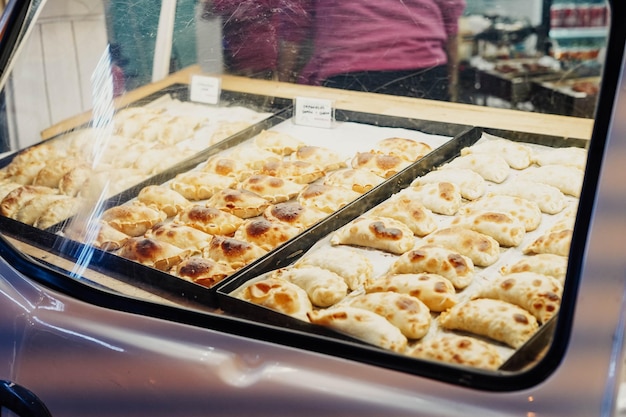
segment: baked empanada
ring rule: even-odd
[[[481,369],[494,370],[498,369],[502,365],[503,361],[496,347],[476,338],[452,334],[446,334],[439,337],[422,341],[411,350],[408,355],[417,358],[444,362],[456,365],[467,366]]]
[[[296,285],[284,280],[270,277],[253,283],[248,285],[236,294],[237,298],[268,308],[293,317],[308,322],[309,320],[307,314],[313,311],[313,307],[306,292],[301,288]]]
[[[289,155],[296,151],[301,147],[305,145],[305,143],[298,139],[284,132],[264,130],[254,138],[254,143],[261,148],[283,156]]]
[[[322,310],[315,310],[307,314],[312,323],[331,328],[334,330],[370,344],[397,352],[403,352],[406,348],[408,341],[399,329],[382,316],[364,309],[346,306],[341,306],[330,309]]]
[[[0,214],[6,217],[15,218],[20,209],[31,200],[36,197],[47,194],[58,194],[57,190],[53,188],[40,186],[28,185],[25,185],[12,189],[0,202]]]
[[[249,168],[241,161],[234,159],[223,157],[221,155],[217,155],[208,159],[205,166],[201,167],[203,171],[210,172],[219,175],[232,177],[240,181],[246,178],[254,173],[254,170]]]
[[[59,199],[52,202],[46,207],[33,224],[34,227],[44,230],[56,225],[69,218],[77,214],[83,207],[86,202],[82,199],[75,197],[66,197],[68,198]]]
[[[424,236],[434,231],[438,226],[437,220],[431,211],[423,205],[419,200],[411,198],[409,194],[403,193],[392,197],[370,210],[368,214],[375,216],[391,218],[399,221],[405,224],[417,236]]]
[[[383,178],[389,178],[410,165],[410,162],[399,156],[383,154],[374,152],[357,152],[351,161],[352,168],[357,169],[367,169],[379,176]]]
[[[328,216],[329,214],[318,209],[310,207],[306,207],[295,201],[290,201],[271,205],[267,207],[263,214],[265,218],[271,221],[276,221],[288,224],[298,228],[305,229],[320,221]]]
[[[115,251],[121,248],[127,240],[131,238],[130,236],[116,229],[108,224],[109,223],[100,220],[97,224],[97,230],[93,244],[95,247],[105,251]]]
[[[333,213],[353,201],[358,198],[361,194],[344,187],[324,185],[322,184],[309,184],[301,191],[297,197],[297,201],[304,207],[310,207],[328,213]]]
[[[9,179],[3,179],[1,183],[0,184],[0,202],[5,197],[12,191],[22,186],[22,184],[15,182],[14,182]]]
[[[571,166],[584,171],[587,160],[587,149],[576,147],[565,147],[563,148],[555,148],[548,150],[538,151],[532,154],[532,161],[540,166],[551,165],[562,165]]]
[[[43,194],[35,197],[29,200],[24,204],[20,208],[15,215],[15,219],[21,222],[32,226],[45,211],[49,205],[58,200],[65,199],[69,199],[72,197],[56,194]]]
[[[452,221],[451,226],[458,226],[467,228],[492,237],[503,247],[516,247],[520,245],[526,234],[525,225],[518,219],[506,213],[501,212],[481,211],[475,211],[462,216],[458,216]]]
[[[267,160],[258,171],[259,174],[282,178],[300,184],[308,184],[324,176],[324,172],[319,166],[303,161],[288,161],[276,159]]]
[[[579,197],[582,187],[584,171],[576,167],[563,165],[546,165],[538,167],[532,167],[525,170],[518,175],[518,179],[522,180],[542,183],[550,185],[557,188],[563,193],[570,196]]]
[[[299,234],[300,228],[279,222],[272,222],[263,217],[246,220],[238,229],[234,234],[234,238],[253,243],[262,248],[268,251],[273,249]]]
[[[324,180],[324,184],[332,186],[341,186],[362,194],[370,190],[376,186],[384,182],[384,178],[367,169],[341,169],[327,174]]]
[[[192,256],[179,263],[172,271],[174,275],[197,284],[208,288],[212,287],[236,271],[230,267],[230,266],[197,256]]]
[[[469,169],[475,172],[488,181],[496,183],[502,183],[509,176],[510,168],[506,160],[497,154],[485,153],[475,153],[456,157],[451,161],[440,168],[443,169],[449,169],[453,168],[460,169]]]
[[[505,213],[522,222],[527,233],[534,230],[540,225],[542,218],[542,214],[537,204],[531,201],[521,198],[505,195],[494,195],[486,196],[476,201],[474,201],[466,205],[460,210],[460,214],[465,215],[474,212],[479,212],[483,211]]]
[[[145,233],[145,237],[152,238],[169,243],[182,249],[188,250],[192,253],[198,253],[209,244],[213,236],[198,229],[184,224],[173,222],[163,222],[154,226]]]
[[[426,143],[406,138],[396,137],[390,137],[377,142],[373,151],[376,152],[400,157],[408,161],[413,162],[421,158],[432,151],[432,147]]]
[[[327,148],[316,146],[303,146],[291,155],[291,159],[294,160],[305,161],[321,167],[324,172],[328,172],[347,167],[347,163],[345,162],[344,158],[334,151]]]
[[[523,249],[523,254],[537,254],[548,253],[563,256],[568,256],[570,248],[573,230],[569,229],[566,229],[554,232],[549,232],[539,237]]]
[[[249,168],[255,170],[260,169],[267,160],[281,156],[270,151],[261,148],[253,144],[247,143],[235,148],[225,156],[230,159],[234,159],[242,162]]]
[[[521,307],[532,314],[539,323],[545,323],[558,312],[560,306],[563,286],[553,277],[532,272],[520,272],[501,276],[486,285],[478,291],[477,298],[487,298],[503,300]]]
[[[166,219],[166,214],[161,211],[149,207],[142,204],[127,204],[129,205],[114,206],[104,211],[100,218],[116,229],[130,236],[142,236],[149,229],[158,223]]]
[[[187,207],[192,203],[176,191],[165,186],[159,185],[149,185],[142,188],[137,196],[137,200],[149,207],[152,207],[165,213],[169,217],[173,217]]]
[[[563,193],[557,188],[547,184],[516,179],[501,186],[493,188],[492,191],[495,194],[507,195],[524,199],[531,201],[537,204],[541,212],[548,214],[555,214],[561,212],[565,207],[567,202]]]
[[[73,197],[79,195],[84,188],[88,186],[90,179],[94,174],[94,170],[88,166],[84,165],[80,165],[71,169],[61,177],[58,183],[58,188],[61,193]],[[122,189],[112,189],[112,192],[108,195],[113,195]],[[116,186],[121,187],[118,182]]]
[[[57,188],[61,179],[67,172],[76,167],[85,163],[74,157],[64,157],[48,161],[44,167],[39,171],[33,180],[33,185],[46,186],[46,187]]]
[[[463,148],[460,155],[464,155],[480,153],[487,153],[499,155],[505,159],[511,168],[518,169],[526,169],[531,163],[532,153],[531,148],[526,145],[516,142],[499,138],[495,138],[491,139],[484,139],[469,147]]]
[[[118,252],[119,255],[127,259],[164,271],[166,271],[173,267],[190,255],[189,251],[177,247],[166,242],[159,241],[155,239],[142,237],[132,237],[125,242]]]
[[[348,301],[347,305],[371,311],[387,319],[390,323],[399,328],[402,333],[409,339],[420,339],[428,333],[431,323],[431,316],[429,308],[419,299],[410,295],[393,292],[380,292],[360,295],[353,298]]]
[[[367,257],[353,249],[346,247],[324,247],[306,254],[295,263],[293,267],[298,268],[306,266],[314,266],[331,271],[343,278],[350,290],[355,290],[372,280],[374,271],[372,262]]]
[[[345,298],[348,291],[348,287],[343,278],[331,271],[314,266],[305,266],[298,268],[288,268],[275,270],[272,277],[283,279],[297,285],[305,290],[314,306],[321,307],[328,307],[333,305]]]
[[[175,222],[187,225],[212,235],[232,235],[244,221],[237,216],[213,207],[208,207],[196,204],[189,207],[184,210],[177,215],[174,220]]]
[[[243,219],[259,216],[269,207],[270,203],[269,201],[255,193],[247,190],[233,189],[223,189],[215,193],[207,202],[207,206],[216,208]]]
[[[251,243],[228,237],[215,235],[208,246],[203,249],[203,256],[214,260],[218,262],[223,262],[229,265],[234,269],[238,269],[256,260],[267,253],[267,251]]]
[[[427,273],[436,274],[442,276],[450,281],[456,289],[464,289],[471,283],[474,275],[474,265],[471,259],[452,250],[443,247],[431,245],[425,245],[413,249],[403,254],[393,262],[389,270],[390,274],[412,274]]]
[[[400,194],[407,194],[409,198],[418,200],[428,209],[435,213],[445,215],[452,215],[456,214],[462,204],[462,198],[459,187],[455,184],[450,182],[434,182],[413,186],[406,189],[402,190]]]
[[[401,254],[408,251],[414,246],[415,242],[413,233],[405,224],[390,218],[374,216],[362,216],[352,221],[335,232],[332,236],[330,240],[331,245],[349,245],[365,247],[376,249],[396,254]]]
[[[456,184],[459,188],[460,193],[462,197],[468,200],[476,200],[484,194],[486,189],[486,183],[482,176],[469,169],[450,168],[448,169],[440,169],[429,172],[423,176],[416,178],[410,185],[414,187],[428,183],[434,183],[447,182]]]
[[[220,190],[230,188],[235,188],[239,183],[233,178],[204,171],[191,171],[186,173],[178,174],[170,183],[170,187],[187,199],[195,201],[207,199]]]
[[[464,331],[489,338],[506,344],[513,348],[519,348],[537,331],[538,325],[536,318],[521,307],[504,301],[484,298],[479,298],[458,304],[450,309],[441,313],[439,317],[439,325],[444,329]]]
[[[240,183],[240,187],[245,190],[255,193],[273,204],[286,201],[296,197],[303,190],[303,185],[288,180],[268,175],[256,174],[247,178]]]
[[[438,230],[425,237],[423,241],[425,243],[444,247],[459,253],[471,259],[474,265],[484,267],[492,265],[499,259],[500,253],[500,246],[496,240],[490,236],[462,227],[455,226]]]
[[[458,301],[455,288],[449,280],[440,275],[428,273],[423,273],[419,274],[389,274],[377,279],[366,285],[366,293],[391,291],[411,295],[419,299],[433,312],[440,312],[448,309],[455,305]]]
[[[529,256],[525,256],[515,263],[503,266],[500,271],[504,274],[508,274],[524,272],[531,272],[551,276],[557,279],[562,284],[564,284],[567,270],[568,259],[566,256],[562,256],[548,253]]]

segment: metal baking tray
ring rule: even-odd
[[[315,351],[414,374],[441,376],[441,366],[456,368],[455,365],[421,360],[376,347],[320,326],[303,321],[259,305],[236,298],[233,294],[248,283],[273,270],[291,265],[328,235],[409,185],[414,179],[459,156],[461,149],[477,142],[484,133],[518,142],[553,147],[577,147],[584,148],[589,144],[586,140],[484,128],[475,128],[447,143],[410,167],[394,176],[390,180],[369,192],[325,221],[252,264],[245,267],[216,286],[218,307],[227,314],[272,330],[272,336],[265,337],[270,341]],[[551,343],[558,315],[542,325],[529,340],[504,361],[498,370],[504,372],[519,372],[541,358]],[[485,372],[479,369],[471,369],[479,373]]]

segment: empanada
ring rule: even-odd
[[[343,278],[331,271],[314,266],[304,266],[299,268],[288,268],[275,270],[272,277],[283,279],[297,285],[305,290],[314,306],[321,307],[328,307],[333,305],[345,298],[349,289]]]
[[[121,257],[164,271],[168,270],[176,265],[190,255],[189,251],[177,247],[166,242],[159,241],[155,239],[142,237],[132,237],[125,242],[118,253]]]
[[[389,270],[389,274],[411,274],[428,273],[441,275],[450,281],[456,289],[462,289],[467,287],[472,281],[474,274],[474,265],[471,259],[452,250],[443,247],[431,245],[425,245],[413,249],[403,254],[393,262]]]
[[[58,192],[56,189],[48,187],[29,185],[25,185],[12,189],[0,202],[0,214],[6,217],[14,218],[22,207],[29,201],[34,198],[46,194],[57,194]]]
[[[33,227],[44,230],[56,225],[69,218],[77,214],[83,207],[86,202],[82,199],[75,197],[70,197],[66,198],[60,199],[51,202],[33,223]]]
[[[519,220],[524,226],[526,232],[530,232],[536,229],[540,224],[542,220],[542,214],[537,204],[531,201],[521,198],[505,195],[499,195],[491,194],[466,205],[460,210],[460,214],[465,215],[474,212],[486,211],[504,213],[509,215]]]
[[[510,168],[506,160],[497,154],[485,153],[475,153],[456,157],[451,161],[440,168],[443,169],[449,169],[453,168],[460,169],[469,169],[475,172],[488,181],[496,183],[502,183],[510,175]]]
[[[240,187],[245,190],[255,193],[273,204],[286,201],[296,197],[303,190],[303,185],[284,179],[268,175],[256,174],[247,178],[240,183]]]
[[[531,201],[537,204],[541,212],[548,214],[555,214],[561,212],[565,207],[567,202],[563,193],[558,189],[550,185],[538,182],[533,182],[516,179],[499,187],[492,188],[492,192],[495,194],[507,195],[524,199]]]
[[[212,235],[193,227],[184,224],[173,222],[163,222],[154,226],[145,233],[145,237],[153,238],[165,242],[169,243],[182,249],[188,250],[192,253],[198,253],[211,242]]]
[[[324,172],[328,172],[347,167],[347,164],[344,158],[334,151],[320,146],[303,146],[291,155],[291,160],[305,161],[321,167]]]
[[[482,176],[469,169],[450,168],[448,169],[440,169],[429,172],[423,176],[416,178],[411,184],[412,187],[429,183],[434,183],[447,182],[456,184],[459,188],[460,193],[462,197],[468,200],[476,200],[484,194],[486,189],[486,183]]]
[[[174,219],[175,222],[187,225],[212,235],[232,235],[244,221],[239,217],[213,207],[208,207],[201,205],[193,205],[180,212]]]
[[[430,244],[444,247],[459,253],[471,259],[474,265],[484,267],[492,265],[499,259],[500,253],[500,246],[496,240],[490,236],[462,227],[455,226],[438,230],[425,237],[423,241],[426,244]]]
[[[407,193],[409,198],[418,200],[428,209],[435,213],[445,215],[452,215],[456,214],[462,204],[462,198],[459,187],[455,184],[450,182],[435,182],[412,186],[406,189],[402,190],[400,194]]]
[[[305,145],[305,143],[286,133],[277,131],[264,130],[254,138],[255,145],[261,148],[283,156],[290,155],[301,147]]]
[[[391,177],[410,165],[410,162],[404,159],[399,156],[383,154],[374,152],[357,152],[351,161],[351,167],[355,169],[367,169],[379,176],[386,179]]]
[[[295,201],[290,201],[271,205],[267,207],[263,214],[264,217],[271,221],[276,221],[288,224],[298,228],[305,229],[320,221],[329,215],[327,213],[311,207],[306,207]]]
[[[334,330],[370,344],[397,352],[403,352],[406,348],[408,341],[399,329],[383,317],[368,310],[346,306],[341,306],[330,309],[322,310],[315,310],[307,314],[312,323],[331,328]]]
[[[233,178],[204,171],[191,171],[186,173],[178,174],[170,183],[170,187],[187,199],[194,201],[208,199],[215,193],[220,190],[230,188],[235,188],[239,183]]]
[[[313,311],[313,307],[306,292],[301,288],[296,285],[284,280],[270,277],[253,283],[248,285],[236,294],[236,297],[244,300],[279,312],[307,322],[309,321],[307,314]]]
[[[249,168],[255,170],[260,169],[267,160],[279,157],[279,155],[273,152],[261,148],[253,144],[245,144],[233,149],[233,150],[225,156],[230,159],[234,159],[244,163]]]
[[[15,215],[15,219],[21,222],[32,226],[37,220],[53,202],[63,199],[71,199],[71,197],[57,194],[43,194],[35,197],[29,200],[23,205],[20,208]]]
[[[300,228],[279,222],[272,222],[263,217],[246,220],[238,229],[234,234],[234,238],[253,243],[262,248],[268,251],[273,249],[299,234]]]
[[[298,268],[306,266],[314,266],[331,271],[343,278],[350,290],[355,290],[372,280],[374,271],[372,262],[364,255],[348,247],[324,247],[306,254],[295,263],[293,267]]]
[[[506,344],[513,348],[519,348],[537,331],[538,325],[536,318],[521,307],[504,301],[484,298],[478,298],[461,303],[442,313],[439,317],[439,324],[443,329],[464,331],[489,338]]]
[[[59,179],[58,186],[59,192],[72,197],[77,196],[89,185],[90,179],[94,175],[94,171],[91,167],[84,165],[78,165],[67,172]],[[115,184],[120,189],[112,189],[110,195],[112,195],[126,188],[125,186],[121,186],[119,182]]]
[[[370,215],[395,219],[405,224],[417,236],[424,236],[434,231],[438,226],[437,220],[431,211],[427,208],[423,206],[419,200],[411,198],[409,194],[399,194],[383,202],[369,211]]]
[[[408,161],[412,162],[416,161],[432,151],[432,147],[426,143],[406,138],[396,137],[390,137],[377,142],[373,150],[374,152],[396,156],[398,156]]]
[[[232,177],[240,181],[251,175],[254,171],[246,166],[243,162],[238,160],[224,157],[217,155],[208,159],[205,166],[201,167],[203,171],[210,172],[219,175]]]
[[[229,266],[215,261],[197,256],[192,256],[179,263],[172,271],[174,275],[202,286],[210,288],[236,271]]]
[[[267,251],[251,243],[228,237],[215,235],[208,246],[203,249],[203,256],[214,260],[218,262],[223,262],[229,265],[234,269],[238,269],[256,260],[267,253]]]
[[[223,211],[244,219],[261,215],[270,205],[269,201],[255,193],[247,190],[233,189],[223,189],[215,193],[207,202],[207,206],[219,209]]]
[[[95,238],[92,244],[97,248],[106,251],[115,251],[121,248],[127,240],[131,238],[130,236],[112,227],[106,222],[100,220],[97,224],[97,230]]]
[[[259,174],[282,178],[300,184],[309,184],[324,176],[324,172],[319,166],[303,161],[288,161],[276,159],[270,159],[264,163],[262,167],[258,171]]]
[[[483,211],[476,211],[460,216],[458,216],[452,221],[451,226],[458,226],[467,228],[492,237],[503,247],[516,247],[520,245],[526,234],[525,226],[521,221],[506,213],[501,212]]]
[[[405,224],[390,218],[374,216],[361,216],[342,227],[333,234],[330,240],[331,245],[349,245],[365,247],[376,249],[396,254],[401,254],[408,251],[414,246],[415,242],[413,233]]]
[[[531,148],[526,145],[516,142],[499,138],[495,138],[491,139],[484,139],[469,147],[463,148],[460,155],[464,155],[480,153],[486,153],[499,155],[505,159],[511,168],[518,169],[526,169],[531,163],[532,153]]]
[[[428,273],[423,273],[419,274],[389,274],[377,279],[366,285],[366,293],[391,291],[411,295],[419,299],[433,312],[440,312],[448,309],[455,305],[458,301],[455,288],[449,280],[440,275]]]
[[[529,256],[525,256],[515,263],[503,266],[500,271],[504,274],[509,274],[523,272],[531,272],[551,276],[557,279],[562,284],[564,284],[567,270],[568,260],[567,256],[562,256],[549,253],[545,253]]]
[[[137,200],[149,207],[152,207],[165,213],[169,217],[173,217],[187,207],[192,203],[176,191],[165,186],[159,185],[149,185],[142,188],[137,196]]]
[[[456,365],[467,366],[480,369],[495,370],[502,366],[503,360],[495,346],[473,337],[451,334],[446,334],[439,337],[425,340],[416,345],[415,348],[408,352],[408,355],[417,358],[444,362]]]
[[[399,328],[403,335],[410,339],[420,339],[428,333],[431,323],[431,316],[429,308],[421,301],[417,298],[410,295],[393,292],[380,292],[360,295],[351,299],[346,305],[371,311],[387,319],[390,323]]]
[[[540,166],[551,165],[562,165],[571,166],[584,171],[587,160],[587,149],[576,147],[565,147],[563,148],[554,148],[549,150],[537,151],[533,153],[532,158],[533,162]]]
[[[324,180],[324,184],[332,186],[341,186],[362,194],[370,190],[376,186],[384,182],[384,178],[367,169],[341,169],[327,174]]]
[[[32,184],[54,188],[58,188],[59,182],[61,179],[67,172],[76,167],[85,163],[74,157],[64,157],[48,161],[44,167],[39,171],[33,180]]]
[[[502,300],[516,305],[523,308],[534,316],[539,323],[545,323],[558,312],[560,306],[563,286],[553,277],[532,272],[519,272],[498,277],[494,280],[479,290],[475,297],[478,298],[488,298]]]
[[[539,237],[523,249],[523,254],[537,254],[548,253],[568,257],[572,238],[573,230],[569,229],[565,229],[554,232],[549,232]]]
[[[517,178],[521,180],[537,182],[547,184],[557,188],[563,193],[570,196],[579,197],[582,187],[584,171],[576,167],[564,165],[545,165],[538,167],[532,167],[520,173]]]
[[[101,214],[101,219],[116,229],[130,236],[136,237],[145,234],[147,230],[166,219],[165,213],[150,207],[138,203],[111,207]]]
[[[361,194],[344,187],[324,185],[322,184],[309,184],[297,195],[297,200],[302,206],[317,209],[326,213],[333,213],[353,201],[358,198]]]

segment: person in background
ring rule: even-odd
[[[299,82],[329,87],[440,100],[455,100],[458,72],[457,43],[458,21],[465,8],[465,0],[309,0],[309,13],[312,17],[309,28],[313,39],[310,59],[299,75]]]
[[[222,23],[225,72],[233,74],[264,79],[280,79],[286,81],[295,81],[291,77],[298,58],[296,45],[301,43],[309,17],[305,8],[304,0],[205,0],[204,11],[208,16],[221,16]]]

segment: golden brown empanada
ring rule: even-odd
[[[377,142],[373,151],[379,153],[391,155],[400,157],[407,161],[413,162],[421,158],[432,151],[432,147],[426,143],[406,138],[396,137],[390,137]]]
[[[468,200],[475,200],[481,197],[484,193],[486,189],[486,183],[482,176],[469,169],[453,168],[441,169],[431,171],[424,175],[415,179],[411,184],[412,187],[429,183],[449,182],[458,185],[462,197]]]
[[[370,190],[376,186],[384,182],[384,178],[367,169],[358,168],[360,169],[345,169],[337,170],[326,175],[324,180],[324,184],[332,186],[341,186],[362,194]]]
[[[488,181],[496,183],[501,183],[506,180],[510,173],[510,168],[506,160],[497,154],[487,153],[478,153],[474,154],[469,154],[457,157],[448,163],[442,166],[441,169],[449,169],[453,168],[460,169],[469,169],[475,172]]]
[[[90,179],[94,174],[94,170],[90,167],[85,165],[78,165],[65,173],[60,179],[58,183],[58,188],[61,193],[73,197],[78,196],[85,187],[88,186]],[[112,195],[122,189],[116,189],[109,195]],[[116,186],[120,186],[120,184],[116,184]]]
[[[215,193],[207,202],[207,206],[216,208],[236,216],[243,219],[259,216],[269,207],[270,202],[252,191],[236,189],[223,189]]]
[[[176,191],[165,186],[159,185],[149,185],[141,189],[137,196],[137,200],[149,207],[152,207],[165,213],[169,218],[174,216],[187,207],[192,203]]]
[[[22,207],[29,201],[34,198],[46,194],[58,194],[57,190],[53,188],[40,186],[28,185],[25,185],[12,189],[0,202],[0,214],[6,217],[14,218]]]
[[[408,342],[406,338],[399,329],[383,317],[368,310],[346,306],[341,306],[330,309],[322,310],[315,310],[307,314],[312,323],[328,327],[334,330],[370,344],[397,352],[403,352],[406,348]]]
[[[55,159],[48,161],[44,167],[39,171],[33,180],[32,184],[54,188],[58,188],[59,182],[61,179],[67,172],[76,167],[85,163],[74,157],[62,157],[64,158]]]
[[[272,222],[263,217],[246,220],[238,229],[234,234],[234,238],[253,243],[262,248],[269,251],[277,247],[299,234],[300,229],[282,222]]]
[[[347,163],[345,162],[344,158],[334,151],[327,148],[316,146],[303,146],[291,155],[291,159],[294,160],[305,161],[318,166],[321,167],[324,172],[328,172],[347,167]]]
[[[396,254],[401,254],[408,251],[414,246],[415,242],[413,233],[405,224],[390,218],[374,216],[361,216],[342,227],[333,234],[330,240],[331,245],[349,245],[365,247],[376,249]]]
[[[401,191],[400,194],[406,194],[409,198],[417,200],[434,213],[445,215],[452,215],[456,214],[462,204],[462,198],[459,187],[456,184],[448,182],[435,182],[412,186]]]
[[[303,266],[299,268],[289,268],[279,269],[273,272],[272,277],[283,279],[297,285],[305,290],[314,306],[327,307],[334,305],[347,296],[348,288],[343,278],[331,271],[314,266]]]
[[[484,298],[470,300],[459,304],[444,312],[439,316],[439,324],[444,329],[464,331],[489,338],[506,344],[513,348],[519,348],[537,331],[538,325],[536,318],[525,310],[518,306],[504,301]]]
[[[324,176],[324,172],[319,166],[303,161],[286,161],[273,158],[265,162],[262,167],[258,170],[258,174],[267,175],[282,178],[300,184],[309,184]]]
[[[537,204],[531,201],[521,198],[505,195],[500,195],[490,194],[476,201],[474,201],[466,205],[460,210],[460,214],[464,215],[472,212],[481,211],[498,212],[508,214],[522,222],[526,231],[529,232],[535,230],[540,224],[542,220],[542,214]]]
[[[304,207],[310,207],[328,213],[333,213],[353,201],[361,195],[353,190],[343,187],[318,184],[309,184],[301,191],[297,197],[297,201]]]
[[[253,144],[244,144],[235,148],[225,156],[231,159],[234,159],[242,162],[249,168],[255,170],[260,169],[267,160],[279,157],[279,155],[273,152],[261,148]]]
[[[475,296],[477,298],[489,298],[502,300],[516,305],[523,308],[530,313],[537,319],[539,323],[545,323],[558,312],[560,306],[563,286],[553,277],[532,272],[519,272],[498,277],[496,279],[482,287]]]
[[[431,245],[425,245],[413,249],[401,255],[390,267],[389,273],[394,274],[413,274],[426,273],[437,274],[442,276],[450,281],[456,289],[462,289],[467,287],[472,281],[474,274],[474,265],[471,259],[452,250],[443,247]]]
[[[303,185],[288,180],[268,175],[256,174],[247,178],[240,183],[240,187],[243,189],[254,193],[274,204],[286,201],[296,197],[303,190]]]
[[[566,275],[568,260],[567,256],[562,256],[549,253],[543,253],[530,256],[525,256],[513,264],[506,265],[501,268],[501,272],[506,275],[509,274],[523,272],[531,272],[551,276],[557,279],[562,284],[564,284]]]
[[[482,140],[471,146],[461,149],[461,155],[481,153],[487,153],[499,155],[505,159],[511,168],[518,169],[526,169],[531,163],[532,153],[531,148],[524,144],[500,138]]]
[[[115,251],[121,248],[127,240],[131,238],[130,236],[114,228],[104,221],[100,220],[97,224],[97,232],[94,240],[92,244],[99,249],[106,251]]]
[[[9,179],[3,179],[0,184],[0,202],[5,197],[12,191],[22,186],[22,184],[15,182],[14,182]]]
[[[412,198],[408,193],[401,193],[383,202],[369,211],[369,215],[392,218],[403,223],[417,236],[424,236],[436,230],[438,226],[437,220],[433,214],[428,208],[424,207],[420,201]]]
[[[145,237],[152,238],[169,243],[182,249],[188,250],[191,254],[199,252],[211,242],[212,235],[193,227],[184,224],[173,222],[165,222],[156,224],[145,233]]]
[[[410,165],[410,162],[399,156],[370,152],[357,152],[351,161],[351,167],[355,169],[367,169],[379,176],[386,179],[391,177]]]
[[[196,204],[187,208],[178,214],[173,221],[187,225],[212,235],[232,235],[244,221],[237,216],[213,207],[208,207]]]
[[[314,266],[331,271],[342,277],[350,290],[355,290],[372,280],[374,271],[372,262],[364,255],[348,247],[324,247],[306,254],[294,264],[295,269],[305,266]]]
[[[410,295],[393,292],[379,292],[359,295],[349,300],[347,305],[371,311],[387,319],[390,323],[399,328],[403,335],[410,339],[420,339],[428,333],[431,323],[431,316],[429,308],[419,299]]]
[[[134,237],[143,235],[149,229],[158,223],[166,219],[166,214],[161,211],[149,207],[139,203],[131,204],[112,207],[102,212],[101,219],[116,229],[130,236]]]
[[[305,145],[305,143],[286,133],[277,131],[264,130],[254,138],[255,145],[261,148],[283,156],[289,155],[296,151],[301,147]]]
[[[295,201],[290,201],[271,205],[267,207],[263,214],[265,218],[271,221],[276,221],[288,224],[298,228],[305,229],[313,225],[328,216],[328,213],[322,211],[311,207],[306,207]]]
[[[196,256],[192,256],[179,263],[172,271],[174,275],[197,284],[208,288],[212,287],[236,271],[229,266],[209,259]]]
[[[232,177],[240,181],[251,175],[254,171],[246,166],[243,162],[238,160],[224,157],[219,154],[208,159],[205,166],[201,167],[203,171],[210,172],[219,175]]]
[[[132,237],[125,242],[118,252],[119,255],[127,259],[164,271],[168,270],[176,265],[190,255],[189,251],[177,247],[171,244],[154,239],[141,237]]]
[[[451,226],[458,226],[467,228],[472,230],[493,237],[502,247],[516,247],[520,245],[526,234],[525,225],[521,223],[518,219],[506,213],[501,212],[481,211],[475,211],[464,215],[458,216],[452,221]]]
[[[416,345],[415,348],[408,352],[408,356],[429,360],[440,361],[456,365],[467,366],[481,369],[494,370],[498,369],[502,365],[503,360],[495,346],[473,337],[451,334],[446,334],[439,337],[425,340]]]
[[[411,295],[419,299],[433,312],[440,312],[448,309],[455,305],[458,301],[455,288],[449,280],[440,275],[429,273],[422,273],[418,274],[389,274],[377,279],[366,285],[366,293],[391,291]]]
[[[83,199],[76,197],[69,197],[54,201],[48,205],[35,221],[33,224],[34,227],[44,230],[56,225],[69,218],[77,214],[84,206],[85,202]]]
[[[499,259],[500,253],[500,246],[496,240],[490,236],[462,227],[455,226],[438,230],[425,237],[423,241],[425,243],[444,247],[459,253],[471,259],[474,265],[484,267],[492,265]]]
[[[45,211],[49,205],[58,200],[63,199],[69,199],[72,197],[56,194],[43,194],[34,197],[21,206],[15,215],[15,219],[21,222],[32,226]]]
[[[307,314],[313,310],[313,307],[306,292],[301,288],[296,285],[284,280],[270,277],[253,283],[248,285],[236,294],[237,298],[268,308],[293,317],[308,322],[309,320]]]
[[[267,253],[267,251],[251,243],[228,237],[215,235],[208,246],[203,249],[203,256],[214,260],[218,262],[223,262],[229,265],[234,269],[238,269],[254,261]]]
[[[565,229],[554,232],[549,232],[540,236],[535,240],[523,249],[524,254],[537,254],[548,253],[563,256],[568,256],[570,248],[573,230],[569,229]]]
[[[191,171],[186,173],[178,174],[170,183],[170,187],[187,199],[194,201],[208,199],[215,193],[220,190],[230,188],[235,188],[239,183],[233,178],[226,176],[219,175],[204,171]]]

